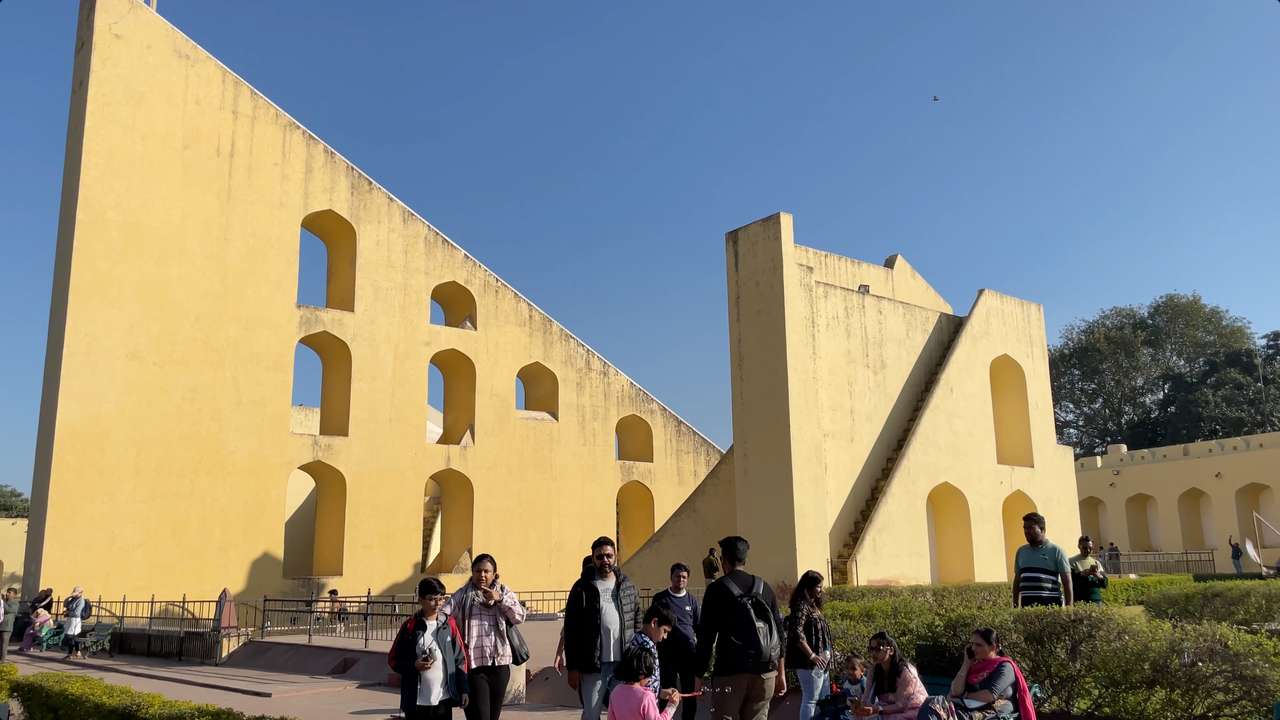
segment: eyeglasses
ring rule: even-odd
[[[869,653],[874,653],[879,652],[887,648],[885,647],[887,646],[869,645],[867,649]]]

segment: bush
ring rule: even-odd
[[[229,709],[169,699],[157,694],[140,692],[124,686],[114,685],[85,676],[46,672],[18,678],[11,685],[12,696],[21,704],[24,718],[28,720],[56,720],[62,718],[94,718],[98,720],[270,720],[269,716],[251,716]]]
[[[1108,587],[1101,592],[1104,604],[1123,606],[1144,605],[1148,597],[1155,593],[1171,587],[1189,586],[1193,584],[1192,576],[1183,574],[1169,574],[1165,575],[1150,575],[1133,578],[1123,577],[1109,577]]]
[[[9,697],[9,689],[12,682],[18,675],[18,669],[15,663],[7,662],[0,665],[0,703]]]
[[[1211,621],[1246,627],[1280,622],[1280,582],[1268,581],[1239,581],[1241,582],[1197,583],[1163,590],[1148,597],[1146,603],[1147,612],[1154,617],[1177,622]]]
[[[1273,640],[1217,624],[1172,624],[1105,606],[1012,610],[1007,603],[982,607],[936,609],[918,598],[899,600],[879,599],[854,604],[829,602],[826,610],[838,651],[862,650],[872,632],[882,629],[894,636],[907,657],[923,649],[918,665],[925,674],[952,676],[957,671],[963,646],[976,626],[992,626],[1002,635],[1005,646],[1031,682],[1039,684],[1044,694],[1039,706],[1046,714],[1065,713],[1081,718],[1122,718],[1129,720],[1247,719],[1268,716],[1273,703],[1280,699],[1280,646]]]
[[[1193,575],[1194,581],[1199,583],[1208,582],[1248,580],[1259,580],[1267,578],[1260,572],[1248,572],[1239,575],[1224,573],[1213,573],[1209,574],[1203,573]]]
[[[828,589],[826,597],[830,600],[849,602],[860,602],[884,599],[895,599],[908,598],[921,601],[937,607],[977,607],[995,605],[1012,605],[1011,584],[1004,582],[956,585],[866,586],[839,586]]]

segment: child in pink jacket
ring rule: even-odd
[[[623,655],[615,671],[615,678],[618,682],[609,695],[608,720],[671,720],[680,701],[678,692],[666,690],[660,694],[669,697],[665,708],[659,713],[656,696],[647,686],[648,680],[656,674],[656,668],[652,655],[640,647],[632,646],[624,649]]]

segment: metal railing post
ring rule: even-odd
[[[364,610],[364,648],[369,649],[370,633],[370,617],[372,610],[372,597],[371,588],[367,588],[366,603]]]
[[[268,596],[264,594],[261,608],[260,619],[260,639],[265,639],[265,634],[267,623],[267,610]]]
[[[155,614],[155,595],[152,593],[149,604],[147,628],[147,645],[146,656],[150,658],[153,632],[152,633]]]
[[[313,587],[311,594],[311,600],[310,605],[307,609],[308,626],[307,631],[307,643],[311,645],[313,641],[316,603],[316,591]]]
[[[187,612],[187,598],[186,593],[183,593],[180,609],[180,616],[178,626],[178,648],[177,659],[181,662],[185,646],[185,631]]]

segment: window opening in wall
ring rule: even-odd
[[[554,372],[538,361],[525,366],[518,371],[515,383],[516,389],[516,406],[526,418],[554,420],[558,419],[559,410],[558,403],[558,380]]]
[[[639,481],[629,481],[620,488],[617,497],[617,529],[619,562],[624,561],[632,556],[649,538],[653,534],[655,526],[653,495],[649,488]]]
[[[335,577],[343,575],[346,487],[345,479],[339,471],[325,463],[316,461],[304,465],[294,470],[287,479],[284,533],[283,574],[284,578],[304,578]]]
[[[1034,467],[1028,396],[1025,374],[1021,366],[1008,355],[1002,355],[991,362],[989,371],[997,463],[1007,465]]]
[[[301,338],[295,348],[294,373],[292,390],[291,431],[295,433],[344,436],[348,434],[352,369],[350,351],[345,342],[330,333],[324,331]]]
[[[356,255],[356,235],[354,227],[342,216],[330,209],[308,214],[301,223],[299,253],[297,303],[349,311],[354,311]]]
[[[632,414],[621,418],[615,426],[615,443],[616,459],[620,461],[653,462],[653,440],[652,429],[648,422],[636,415]]]
[[[475,366],[467,356],[455,349],[438,351],[430,360],[427,406],[427,440],[439,444],[469,446],[475,443],[476,375]]]
[[[446,469],[434,474],[428,479],[424,493],[421,573],[469,573],[472,556],[474,510],[474,490],[469,478],[456,470]]]
[[[464,286],[454,281],[450,281],[436,285],[431,294],[431,303],[430,322],[433,324],[468,330],[476,330],[478,326],[476,301],[473,294]]]
[[[931,491],[926,500],[926,516],[928,529],[932,579],[934,583],[948,584],[973,582],[975,578],[972,532],[969,506],[963,492],[949,483],[942,483]]]

